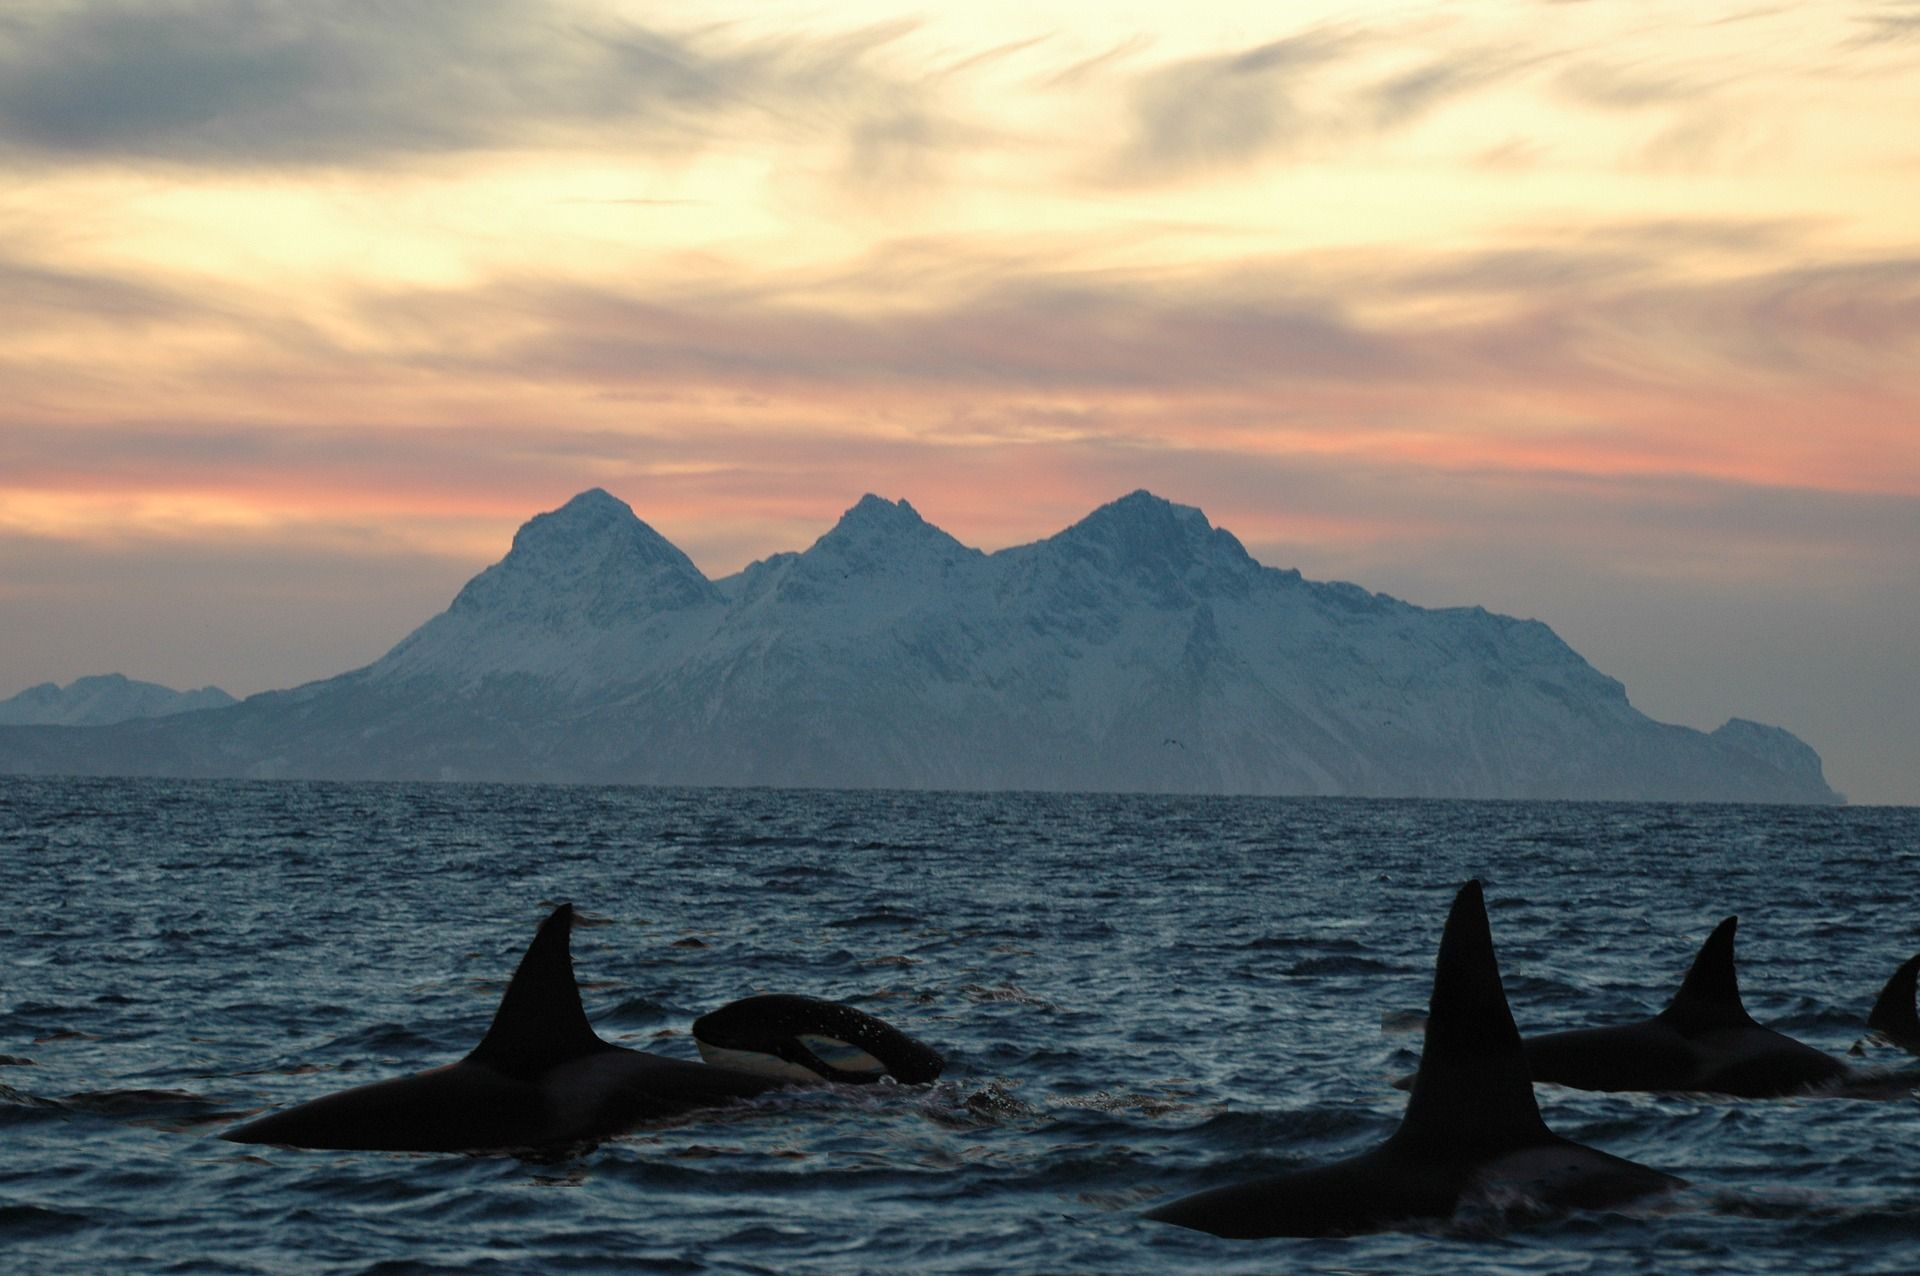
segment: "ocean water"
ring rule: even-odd
[[[1482,1212],[1415,1231],[1341,1240],[1225,1241],[1140,1219],[1140,1211],[1175,1195],[1354,1153],[1392,1132],[1405,1098],[1390,1082],[1414,1067],[1440,926],[1459,882],[1482,877],[1511,1004],[1524,1032],[1636,1018],[1664,1005],[1711,926],[1739,912],[1742,986],[1755,1017],[1838,1055],[1854,1044],[1880,983],[1920,945],[1920,810],[108,781],[0,780],[0,1263],[5,1271],[989,1273],[1224,1271],[1910,1273],[1920,1269],[1920,1103],[1593,1095],[1542,1087],[1542,1111],[1556,1131],[1687,1178],[1694,1186],[1657,1208],[1523,1222]],[[289,1150],[232,1145],[213,1136],[244,1115],[458,1058],[478,1040],[534,927],[561,900],[583,911],[573,950],[588,1012],[608,1040],[693,1058],[686,1028],[701,1011],[756,991],[796,991],[853,1002],[945,1050],[950,1068],[934,1087],[821,1088],[688,1117],[547,1159]],[[1916,1062],[1880,1047],[1864,1063]]]

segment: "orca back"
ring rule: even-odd
[[[543,922],[515,972],[485,1036],[466,1059],[523,1081],[562,1063],[596,1052],[619,1049],[599,1039],[586,1017],[571,962],[569,937],[574,914],[571,904],[562,904]]]

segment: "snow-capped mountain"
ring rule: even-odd
[[[0,702],[0,725],[106,725],[138,718],[151,718],[235,704],[234,698],[219,688],[210,686],[191,691],[178,691],[155,683],[132,680],[119,673],[80,677],[63,688],[52,682],[38,684]]]
[[[1427,610],[1344,583],[1317,583],[1261,564],[1199,511],[1136,491],[1043,541],[984,555],[927,523],[906,503],[866,496],[805,552],[778,554],[715,582],[616,498],[595,489],[524,525],[507,556],[471,581],[449,607],[368,668],[191,720],[61,734],[0,731],[0,768],[275,776],[501,779],[692,784],[1833,802],[1816,753],[1785,731],[1737,719],[1712,734],[1653,722],[1545,625],[1468,608]]]

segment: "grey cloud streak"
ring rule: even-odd
[[[0,316],[6,316],[15,334],[36,327],[35,316],[43,323],[48,316],[84,316],[106,322],[175,318],[204,310],[204,305],[173,290],[145,282],[44,266],[0,256]]]
[[[1448,103],[1508,79],[1540,64],[1548,55],[1489,46],[1455,49],[1435,45],[1416,66],[1358,84],[1331,83],[1318,77],[1356,59],[1407,43],[1399,34],[1385,29],[1329,24],[1236,52],[1187,59],[1136,73],[1125,87],[1132,134],[1106,165],[1102,178],[1123,185],[1173,181],[1199,172],[1233,169],[1272,159],[1290,159],[1318,147],[1340,145],[1406,127]]]
[[[1209,272],[1074,270],[1071,249],[1006,256],[962,243],[885,247],[849,269],[746,278],[724,272],[670,286],[645,278],[620,287],[522,277],[457,289],[365,292],[356,305],[367,339],[346,347],[271,296],[227,288],[196,298],[183,279],[48,268],[0,254],[0,325],[24,333],[91,333],[102,323],[232,335],[171,375],[269,389],[293,376],[374,385],[383,371],[480,386],[503,377],[608,390],[697,384],[764,393],[839,386],[881,391],[942,387],[986,394],[1304,390],[1388,392],[1423,386],[1609,388],[1737,394],[1784,386],[1849,388],[1911,403],[1916,389],[1904,371],[1920,358],[1920,259],[1894,257],[1734,272],[1750,253],[1777,258],[1805,229],[1796,221],[1631,223],[1574,234],[1514,234],[1514,248],[1477,253],[1351,252],[1249,260]],[[58,392],[60,364],[0,354],[15,391]],[[89,364],[84,345],[74,341],[66,372],[123,379],[140,375],[140,362]],[[1726,253],[1727,273],[1701,280],[1688,267],[1704,247]],[[924,295],[930,287],[943,298],[906,305],[864,301]],[[1419,324],[1384,317],[1412,304],[1424,313]]]
[[[1350,32],[1321,28],[1230,54],[1190,59],[1139,74],[1130,91],[1134,135],[1113,162],[1112,173],[1117,180],[1160,180],[1211,167],[1236,166],[1296,143],[1310,129],[1309,116],[1295,83],[1309,71],[1337,60],[1363,44],[1361,38]]]
[[[484,351],[532,374],[620,382],[683,375],[770,386],[857,381],[868,385],[963,384],[1042,389],[1149,389],[1296,378],[1398,377],[1405,369],[1401,353],[1319,305],[1165,298],[1148,289],[1078,286],[1039,279],[1018,282],[951,306],[877,317],[832,312],[781,302],[751,306],[665,305],[587,289],[538,290],[530,300],[550,321],[549,331],[507,349]]]
[[[139,159],[228,166],[374,163],[426,154],[589,137],[620,147],[682,147],[699,143],[735,114],[785,126],[824,105],[878,91],[867,58],[905,28],[754,42],[622,24],[541,0],[390,0],[375,7],[308,0],[94,0],[0,21],[0,147],[57,158]]]
[[[816,385],[971,387],[982,391],[1270,390],[1310,386],[1550,385],[1738,392],[1795,378],[1805,387],[1842,386],[1913,398],[1903,359],[1920,358],[1920,260],[1893,258],[1679,281],[1657,241],[1690,237],[1668,223],[1583,245],[1543,245],[1481,254],[1309,257],[1242,263],[1212,276],[1183,278],[980,265],[999,282],[938,304],[881,310],[813,302],[803,282],[775,288],[627,292],[534,280],[502,282],[470,291],[369,298],[368,321],[406,324],[409,331],[448,331],[495,312],[515,318],[511,333],[494,338],[482,321],[467,345],[446,344],[422,356],[440,371],[620,385],[690,380],[766,391]],[[1463,300],[1499,302],[1491,319],[1477,303],[1452,319],[1442,310],[1418,324],[1364,319],[1368,307]],[[1692,238],[1724,235],[1731,250],[1777,232],[1716,222]],[[853,281],[862,295],[885,295],[885,276],[822,281],[825,296]]]

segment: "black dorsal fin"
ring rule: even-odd
[[[1892,1041],[1912,1049],[1920,1044],[1920,1013],[1916,1013],[1916,986],[1920,981],[1920,954],[1916,954],[1899,967],[1883,989],[1868,1018],[1868,1026]]]
[[[1738,918],[1732,915],[1721,922],[1701,947],[1679,991],[1658,1018],[1681,1030],[1749,1026],[1755,1023],[1744,1008],[1740,994],[1734,958],[1734,947]]]
[[[1390,1142],[1430,1160],[1484,1159],[1508,1150],[1548,1141],[1551,1137],[1540,1115],[1524,1050],[1504,993],[1479,880],[1463,885],[1454,900],[1440,944],[1420,1067],[1401,1127]]]
[[[611,1047],[596,1036],[584,1013],[570,957],[570,931],[574,914],[571,904],[562,904],[543,922],[515,972],[486,1035],[468,1058],[514,1077],[529,1078],[557,1064]]]

